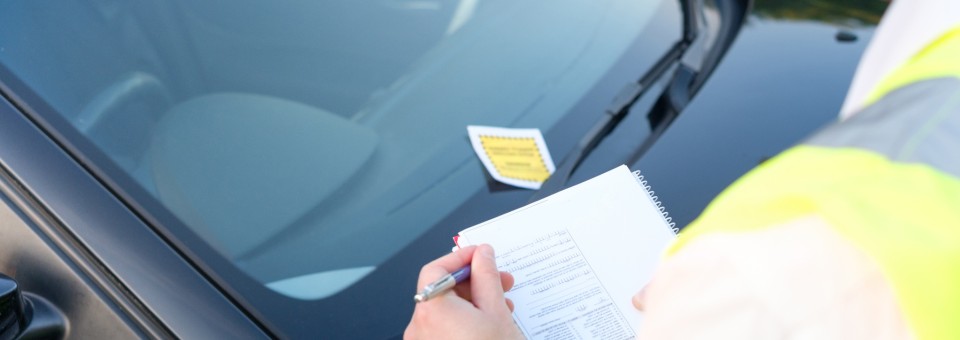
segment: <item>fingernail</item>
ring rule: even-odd
[[[647,286],[645,286],[639,290],[632,298],[632,302],[635,308],[642,311],[644,310],[645,294],[646,294]]]
[[[644,310],[643,301],[643,293],[641,292],[636,294],[635,294],[632,299],[632,303],[634,307],[638,310],[642,311]]]
[[[493,248],[490,246],[485,244],[480,246],[479,251],[481,255],[487,257],[491,258],[495,258]]]

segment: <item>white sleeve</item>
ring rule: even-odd
[[[706,234],[694,239],[661,265],[647,289],[644,300],[644,320],[641,329],[641,339],[909,339],[912,334],[897,303],[891,286],[873,260],[835,232],[821,218],[810,216],[755,231]]]

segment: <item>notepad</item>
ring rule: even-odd
[[[675,238],[675,226],[640,172],[632,172],[624,165],[599,176],[491,220],[461,231],[455,240],[459,247],[487,243],[494,247],[499,269],[515,275],[515,285],[506,295],[515,303],[514,320],[528,339],[624,339],[636,337],[641,326],[642,314],[631,305],[631,297],[648,282],[665,248]]]

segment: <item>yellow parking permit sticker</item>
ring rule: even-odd
[[[493,178],[503,183],[520,187],[532,189],[539,189],[542,183],[554,172],[555,168],[541,133],[538,129],[514,129],[480,126],[468,126],[468,133],[475,152]]]
[[[531,182],[543,182],[551,175],[544,162],[534,138],[524,137],[505,137],[486,135],[480,135],[479,138],[484,150],[497,172],[504,177]]]

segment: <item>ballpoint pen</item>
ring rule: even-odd
[[[422,291],[414,296],[414,300],[418,303],[426,301],[452,288],[457,284],[469,278],[471,267],[467,265],[450,274],[448,274],[437,280],[425,286]]]

